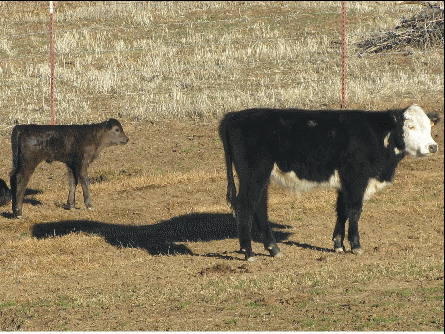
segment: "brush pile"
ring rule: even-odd
[[[444,45],[444,8],[434,4],[423,2],[424,10],[423,10],[409,19],[403,18],[400,25],[395,27],[394,31],[383,32],[379,36],[373,37],[363,42],[356,43],[361,50],[359,54],[372,53],[378,53],[387,50],[401,50],[408,45],[414,48],[419,48],[423,49],[434,46]]]

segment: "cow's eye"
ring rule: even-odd
[[[119,132],[120,131],[118,127],[117,129],[116,127],[115,132]]]
[[[408,125],[408,129],[413,130],[415,129],[415,126],[413,125]]]

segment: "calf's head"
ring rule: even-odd
[[[112,118],[104,122],[105,124],[105,129],[104,142],[106,146],[111,146],[115,145],[126,144],[129,140],[129,139],[125,134],[121,125],[119,121],[115,119]]]
[[[434,113],[425,114],[422,108],[415,104],[414,104],[407,108],[403,114],[403,139],[405,146],[405,150],[408,154],[419,157],[436,153],[438,150],[438,146],[431,136],[431,127],[439,122],[440,118],[438,114]]]

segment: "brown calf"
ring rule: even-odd
[[[78,181],[81,183],[85,204],[88,209],[93,209],[89,187],[89,180],[87,170],[90,163],[99,156],[100,152],[107,147],[127,143],[129,139],[125,134],[119,121],[112,119],[101,123],[86,125],[18,125],[14,127],[11,136],[11,142],[13,158],[13,169],[10,174],[10,179],[12,198],[12,210],[15,217],[21,218],[23,199],[27,184],[37,165],[44,160],[48,162],[57,161],[64,162],[68,168],[68,179],[70,187],[67,204],[68,209],[73,208],[75,203],[75,191]]]

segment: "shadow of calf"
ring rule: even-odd
[[[194,255],[190,249],[181,243],[186,242],[204,242],[234,238],[238,238],[237,223],[231,214],[217,214],[203,213],[179,216],[156,224],[145,226],[134,226],[113,224],[84,220],[75,220],[35,224],[33,228],[33,236],[39,239],[56,236],[62,236],[74,232],[82,232],[100,235],[110,244],[117,247],[132,247],[144,249],[152,255],[167,254],[187,254]],[[278,243],[287,239],[290,233],[276,230],[286,228],[287,226],[271,223]],[[255,232],[253,236],[253,241],[262,242],[259,234]]]

